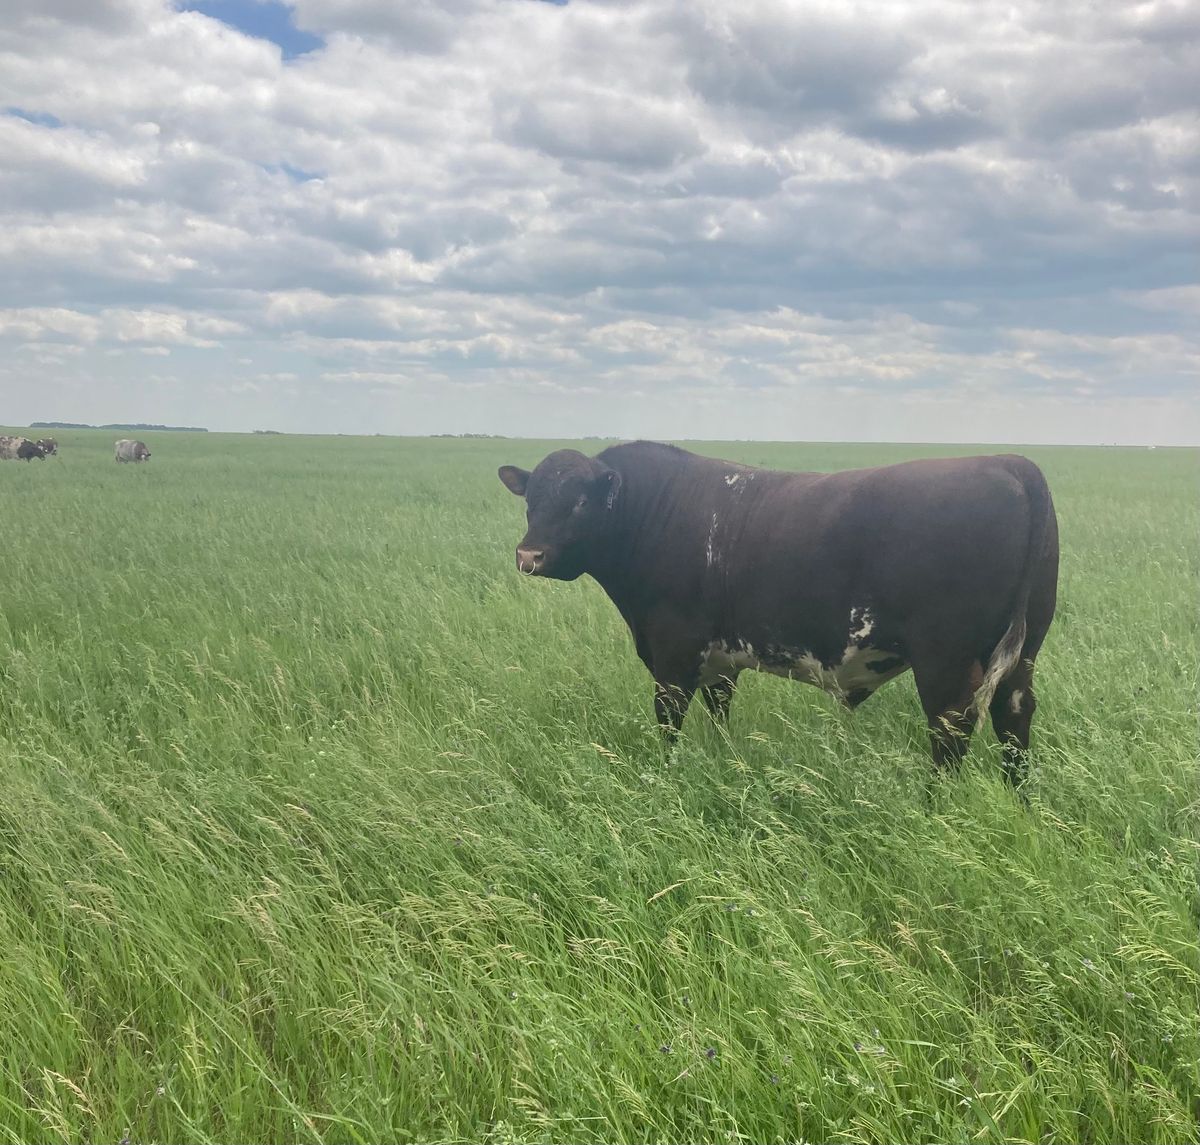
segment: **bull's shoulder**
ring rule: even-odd
[[[698,455],[671,444],[645,440],[637,440],[608,447],[597,454],[597,459],[621,472],[628,468],[673,468],[701,459]]]

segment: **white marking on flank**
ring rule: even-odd
[[[875,619],[868,607],[856,606],[851,609],[849,622],[850,626],[849,636],[852,643],[861,643],[873,630],[875,626]]]
[[[714,547],[714,543],[718,522],[717,514],[713,513],[706,543],[706,555],[707,565],[710,567],[719,561],[719,554]]]
[[[732,473],[725,476],[724,478],[726,485],[732,487],[739,480],[741,475],[736,473]]]

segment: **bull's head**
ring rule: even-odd
[[[571,581],[587,571],[594,547],[603,533],[608,513],[613,509],[621,483],[620,474],[598,461],[573,450],[560,450],[549,455],[531,472],[511,465],[502,466],[498,471],[500,479],[511,492],[526,499],[528,530],[516,550],[516,566],[523,573]]]

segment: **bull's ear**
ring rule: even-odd
[[[602,487],[605,491],[605,498],[606,508],[610,510],[614,507],[622,479],[620,474],[612,469],[606,469],[601,477]]]
[[[509,465],[499,467],[498,475],[503,484],[514,494],[521,497],[525,495],[530,472],[521,468]]]

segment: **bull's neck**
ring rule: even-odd
[[[624,615],[637,610],[640,603],[649,603],[669,586],[660,583],[664,572],[662,554],[664,542],[678,516],[678,495],[685,480],[685,465],[681,464],[665,472],[641,473],[621,470],[622,483],[613,509],[609,511],[603,532],[586,570],[601,585]]]

